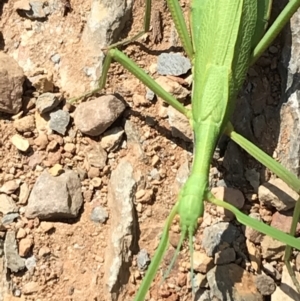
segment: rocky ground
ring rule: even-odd
[[[41,0],[5,0],[0,3],[0,199],[1,225],[0,233],[1,261],[0,300],[10,301],[25,300],[132,300],[144,276],[145,272],[158,244],[165,220],[175,202],[179,189],[187,178],[192,160],[192,134],[187,120],[161,100],[118,64],[112,63],[105,90],[84,102],[71,100],[95,87],[102,68],[103,53],[101,49],[113,42],[138,33],[143,25],[144,1],[133,1]],[[170,274],[161,285],[161,278],[171,261],[179,241],[180,231],[178,219],[173,222],[170,233],[170,246],[148,296],[150,300],[192,300],[192,282],[196,292],[194,300],[300,300],[282,261],[284,245],[238,223],[230,212],[207,203],[202,223],[194,237],[193,267],[195,272],[193,282],[190,278],[190,255],[187,244],[184,245]],[[297,86],[296,82],[297,64],[293,27],[298,22],[296,17],[290,33],[288,29],[249,71],[246,82],[238,98],[237,108],[232,121],[238,131],[298,174],[299,168],[298,151]],[[215,154],[210,173],[210,184],[215,195],[232,203],[245,213],[287,232],[291,221],[291,213],[298,195],[234,144],[223,136]],[[164,2],[154,0],[151,31],[137,42],[124,47],[123,51],[152,76],[163,87],[187,106],[190,101],[190,63],[183,55],[177,35]],[[296,270],[300,270],[300,254],[295,250],[293,260]],[[182,10],[188,13],[189,1],[181,1]]]

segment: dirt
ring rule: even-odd
[[[109,169],[101,173],[102,185],[99,191],[86,189],[84,207],[78,220],[55,222],[51,231],[44,233],[38,220],[32,221],[22,218],[25,228],[34,240],[33,254],[40,258],[33,273],[26,272],[10,274],[12,293],[34,280],[39,283],[38,291],[19,298],[6,295],[5,300],[65,300],[74,301],[107,300],[107,295],[104,280],[104,269],[106,241],[110,224],[110,220],[105,224],[95,224],[90,219],[91,210],[98,204],[106,206],[107,186],[110,174],[106,171],[113,170],[122,157],[132,154],[135,163],[134,150],[130,148],[114,153]],[[139,104],[132,100],[133,95],[145,95],[145,87],[118,64],[114,63],[110,70],[105,93],[117,93],[123,96],[130,107],[125,113],[125,117],[138,127],[140,136],[148,138],[143,150],[147,159],[138,163],[142,174],[148,174],[153,167],[151,163],[154,156],[159,156],[159,162],[156,167],[164,173],[164,178],[153,187],[154,197],[150,204],[144,204],[138,215],[140,222],[140,231],[139,248],[147,250],[153,256],[165,220],[175,202],[178,191],[175,180],[177,170],[187,159],[190,163],[192,158],[188,151],[192,151],[192,144],[173,138],[167,120],[159,117],[157,104]],[[89,89],[89,80],[76,66],[86,60],[85,48],[78,45],[90,8],[90,0],[71,0],[71,12],[68,2],[61,1],[61,14],[52,14],[42,25],[54,24],[61,30],[54,34],[50,30],[47,34],[26,37],[31,40],[30,55],[38,58],[37,66],[51,74],[57,91],[64,93],[66,98],[77,96]],[[154,41],[160,40],[160,28],[156,26],[138,42],[125,47],[123,51],[142,67],[148,70],[151,65],[155,64],[159,53],[181,48],[174,47],[172,25],[168,11],[162,1],[155,1],[155,11],[160,11],[162,19],[162,38],[160,43]],[[28,166],[29,158],[12,147],[9,139],[16,132],[11,117],[4,114],[0,121],[1,145],[0,163],[4,178],[8,175],[25,179],[31,188],[39,173]],[[169,277],[163,285],[159,286],[161,277],[157,276],[151,292],[153,300],[190,300],[191,296],[188,273],[189,269],[189,256],[188,249],[185,245]],[[17,1],[8,0],[0,5],[0,26],[5,42],[4,50],[24,66],[28,55],[23,53],[22,44],[16,47],[19,38],[30,24],[29,20],[19,15],[15,8]],[[134,256],[130,279],[123,289],[119,300],[131,300],[137,290],[142,278],[138,271]],[[144,9],[140,2],[135,0],[132,22],[128,24],[124,35],[120,39],[136,34],[142,28]],[[61,54],[63,60],[60,74],[55,68],[48,56],[55,50]],[[62,156],[61,163],[65,166],[82,167],[82,162],[71,162]],[[173,255],[175,248],[171,248],[164,259],[163,270],[165,270]],[[204,229],[200,228],[196,235],[195,246],[196,250],[201,248],[201,236]],[[172,227],[172,240],[178,241],[179,234],[178,221]],[[218,215],[213,205],[207,205],[206,214],[212,213],[213,219]],[[84,140],[89,143],[89,138],[77,135],[73,142],[78,145]],[[50,255],[39,257],[39,251],[46,247],[50,249]],[[63,72],[72,73],[73,82],[66,82]],[[251,201],[253,191],[241,187]],[[267,143],[269,154],[274,148],[274,140],[269,138],[273,142]],[[181,0],[181,5],[188,13],[188,3]],[[26,110],[26,115],[34,114],[35,107]],[[181,284],[179,292],[174,288],[179,280]],[[149,125],[149,118],[155,119],[154,126]],[[28,138],[32,141],[36,138],[37,132]],[[89,180],[84,181],[83,186],[87,189]],[[249,202],[244,211],[250,212]],[[52,140],[59,139],[54,134]],[[17,166],[16,170],[11,171],[13,166]],[[256,201],[256,211],[259,206]],[[61,43],[62,39],[68,43]]]

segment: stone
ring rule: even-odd
[[[6,182],[1,186],[0,191],[0,193],[4,193],[9,195],[10,194],[14,193],[20,186],[20,183],[15,180],[11,180]]]
[[[172,136],[176,138],[177,137],[184,140],[184,141],[191,142],[193,139],[193,132],[190,125],[188,120],[186,117],[171,106],[169,106],[167,110],[168,117],[168,121],[171,127],[172,135]]]
[[[237,189],[228,187],[213,187],[211,191],[213,194],[217,199],[225,201],[239,209],[243,208],[245,201],[245,199],[241,191]],[[232,212],[228,210],[218,206],[217,208],[217,212],[227,217],[231,220],[233,220],[235,216]]]
[[[225,242],[229,244],[232,244],[240,234],[239,230],[236,227],[229,223],[225,222],[221,222],[205,228],[203,232],[202,245],[205,250],[207,255],[210,257],[214,256],[219,250],[219,246],[223,243]]]
[[[125,108],[125,106],[123,102],[113,95],[107,95],[94,99],[90,101],[79,104],[75,111],[74,116],[74,122],[77,128],[83,133],[87,135],[93,136],[97,136],[101,134],[121,115]]]
[[[34,244],[34,242],[32,238],[27,237],[22,239],[19,242],[19,255],[22,257],[26,257],[29,253]]]
[[[4,248],[4,252],[6,264],[7,268],[16,273],[17,272],[23,270],[25,267],[25,260],[19,256],[18,252],[17,243],[15,237],[15,232],[12,230],[8,230],[5,237]]]
[[[119,146],[121,142],[123,137],[124,131],[121,127],[115,127],[111,129],[106,131],[101,139],[101,141],[100,143],[102,148],[109,152],[109,151],[113,151],[117,149]]]
[[[106,222],[108,218],[108,214],[106,210],[102,206],[98,206],[94,208],[93,209],[90,218],[92,221],[103,224],[104,223]]]
[[[68,125],[70,121],[70,113],[62,110],[57,110],[51,113],[50,114],[50,118],[49,127],[53,130],[63,135],[67,132],[66,131]]]
[[[214,266],[213,259],[213,258],[208,256],[204,253],[199,251],[194,251],[193,254],[193,269],[197,272],[204,274],[205,274]]]
[[[6,195],[7,194],[0,194],[0,212],[5,215],[6,214],[16,212],[18,212],[18,208],[16,204],[11,197]]]
[[[17,114],[20,110],[22,106],[23,82],[24,84],[25,77],[22,69],[15,60],[8,55],[2,51],[0,54],[0,111],[10,114]]]
[[[157,70],[158,74],[163,75],[171,75],[178,76],[182,75],[186,73],[191,69],[191,65],[190,60],[179,53],[163,53],[158,56],[157,66]]]
[[[81,185],[80,180],[77,174],[70,170],[65,170],[65,172],[59,176],[55,177],[51,176],[45,169],[38,178],[31,192],[25,212],[25,216],[28,218],[33,218],[37,217],[41,220],[58,220],[64,218],[76,218],[83,203],[83,198],[81,192]]]
[[[108,293],[109,293],[115,301],[118,294],[121,284],[126,283],[125,279],[129,277],[129,268],[132,258],[132,250],[134,242],[135,225],[135,221],[133,204],[133,200],[136,188],[136,182],[133,177],[134,170],[132,165],[127,161],[124,158],[118,165],[116,169],[112,172],[109,184],[108,199],[108,204],[110,212],[110,231],[105,254],[105,276],[104,280],[107,286]]]
[[[39,96],[36,101],[36,107],[40,114],[42,114],[48,112],[49,112],[58,106],[61,100],[59,96],[58,98],[58,95],[53,93],[48,92],[40,95]]]
[[[263,184],[264,185],[259,186],[258,193],[258,197],[260,202],[266,206],[276,208],[277,211],[287,211],[290,209],[294,208],[295,204],[299,197],[300,196],[285,183],[285,182],[278,178],[272,179],[268,182]]]
[[[274,280],[271,277],[264,274],[263,274],[256,276],[255,282],[259,292],[263,295],[265,296],[273,294],[276,289],[276,285]]]
[[[210,288],[210,295],[215,297],[218,300],[224,300],[247,301],[263,301],[263,297],[258,291],[256,287],[255,280],[255,276],[233,263],[226,265],[219,265],[210,270],[207,274],[207,278],[208,284]]]
[[[11,141],[14,146],[19,150],[23,152],[25,152],[29,149],[30,145],[29,141],[21,136],[21,135],[16,134],[12,136]]]
[[[13,123],[14,128],[19,132],[23,133],[26,132],[33,132],[35,129],[35,119],[33,115],[29,115],[19,119],[15,120]]]

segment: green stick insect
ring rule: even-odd
[[[291,0],[265,34],[264,32],[269,19],[271,4],[272,0],[191,0],[190,9],[190,34],[184,19],[178,0],[166,0],[184,49],[192,64],[193,83],[192,98],[192,110],[187,109],[172,96],[163,89],[130,59],[115,47],[133,41],[130,39],[113,45],[108,48],[98,88],[84,96],[90,96],[104,87],[108,70],[112,60],[117,61],[132,73],[157,95],[187,117],[194,132],[194,157],[190,176],[180,191],[177,201],[167,219],[159,245],[136,296],[134,301],[143,301],[155,276],[168,245],[169,228],[176,214],[180,216],[181,237],[179,246],[187,236],[191,253],[193,246],[192,239],[197,226],[198,218],[204,215],[204,201],[208,201],[229,210],[234,213],[239,222],[286,244],[285,262],[295,285],[300,293],[300,286],[297,280],[289,262],[292,246],[300,251],[300,240],[293,237],[300,213],[300,201],[296,203],[290,234],[285,233],[247,216],[231,205],[215,198],[209,190],[209,171],[213,153],[220,136],[224,133],[256,159],[282,179],[295,191],[300,192],[300,180],[294,175],[250,142],[235,132],[230,122],[230,118],[234,110],[237,94],[245,79],[248,69],[260,56],[266,49],[300,6],[300,0]],[[149,30],[151,4],[151,0],[146,0],[146,14],[144,26],[145,32]],[[133,38],[138,38],[142,33]]]

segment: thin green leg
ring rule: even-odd
[[[290,0],[289,2],[281,12],[272,25],[263,37],[255,48],[253,52],[251,61],[251,65],[255,63],[255,62],[271,44],[278,35],[289,21],[290,19],[297,10],[298,9],[300,4],[300,0]]]
[[[300,293],[300,285],[296,277],[295,272],[291,265],[290,260],[291,255],[292,251],[292,247],[288,245],[287,245],[285,250],[284,261],[290,276],[298,292]],[[300,214],[300,198],[298,198],[296,205],[294,209],[292,223],[290,230],[290,235],[295,235],[297,226],[299,220]]]
[[[284,181],[293,189],[299,194],[300,190],[300,180],[292,173],[286,169],[279,163],[265,153],[249,141],[240,135],[235,132],[231,124],[228,124],[225,133],[235,142],[261,163],[273,172]],[[291,246],[287,244],[285,250],[284,261],[286,265],[291,278],[292,278],[293,282],[299,293],[300,293],[300,285],[296,278],[295,273],[291,266],[290,261],[291,254],[292,250]],[[292,224],[289,232],[291,236],[295,236],[297,226],[300,216],[300,198],[298,198],[293,214]],[[262,231],[258,229],[258,231]],[[296,249],[300,250],[299,248]]]
[[[194,52],[191,39],[189,33],[183,14],[180,4],[178,0],[174,1],[175,0],[167,0],[168,7],[172,16],[172,18],[179,36],[184,49],[186,53],[190,60],[193,60],[194,54]]]
[[[103,89],[105,85],[109,68],[113,59],[118,62],[125,68],[134,75],[140,80],[150,89],[157,95],[162,98],[166,102],[172,106],[177,110],[184,115],[191,121],[192,115],[190,110],[186,108],[174,97],[167,92],[157,83],[143,70],[135,63],[124,54],[117,49],[110,49],[107,53],[104,62],[102,73],[98,83],[98,87],[92,91],[88,92],[82,96],[78,98],[72,99],[68,102],[75,102],[80,99],[84,98],[89,97]]]
[[[169,215],[167,219],[164,227],[162,236],[157,250],[156,251],[154,256],[143,280],[142,284],[139,289],[134,299],[134,301],[140,301],[145,300],[146,295],[156,274],[168,246],[169,238],[169,230],[171,226],[172,222],[174,218],[177,213],[179,203],[177,202],[174,206]]]

